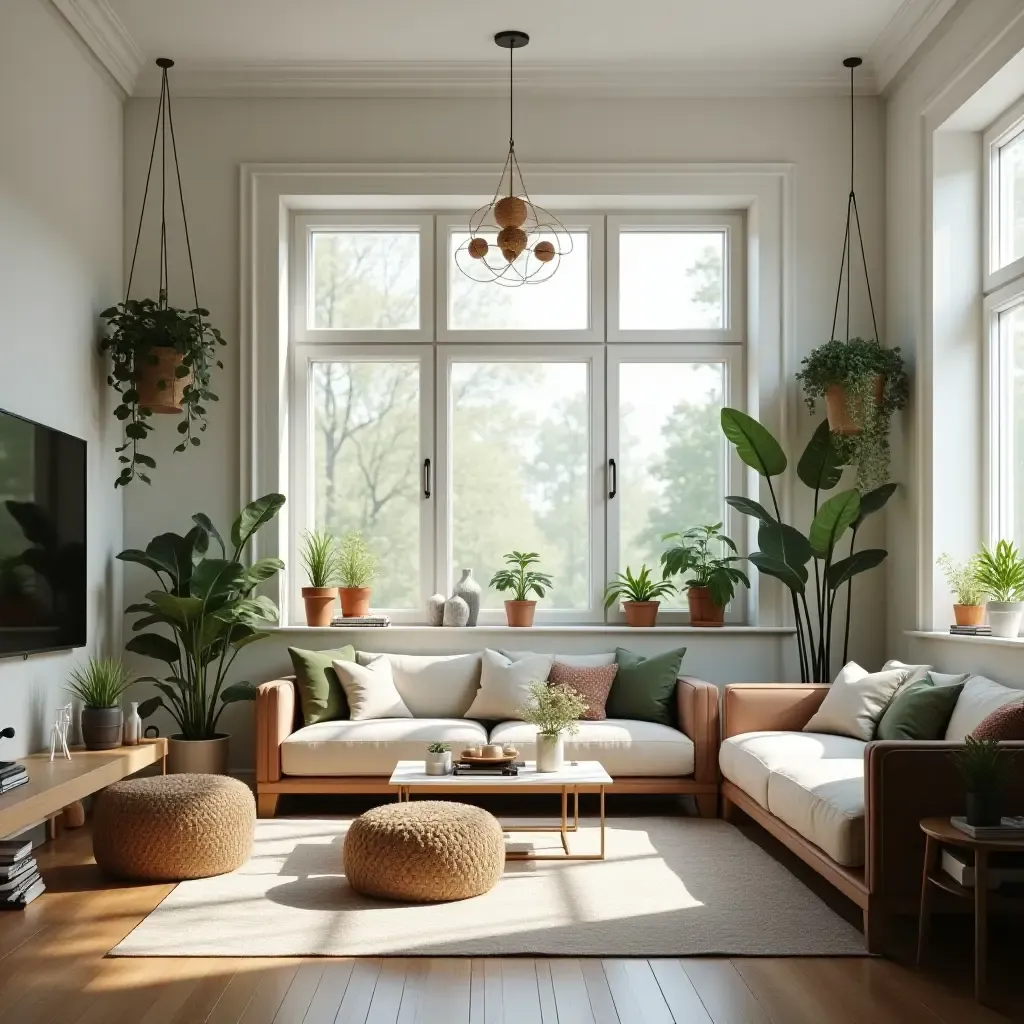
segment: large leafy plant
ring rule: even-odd
[[[227,703],[255,699],[256,686],[247,681],[223,685],[240,649],[269,635],[261,626],[278,618],[278,609],[268,597],[254,594],[256,587],[285,568],[280,558],[264,558],[246,566],[241,559],[255,531],[274,518],[286,500],[282,494],[269,494],[245,506],[230,529],[230,551],[207,515],[197,514],[192,517],[195,526],[183,537],[169,532],[155,537],[144,550],[123,550],[117,558],[146,566],[154,572],[161,587],[146,594],[146,602],[129,605],[125,612],[141,614],[132,626],[135,632],[158,625],[167,632],[141,632],[126,643],[126,650],[166,663],[170,674],[161,679],[149,675],[141,679],[155,683],[161,694],[139,704],[139,715],[145,719],[162,707],[172,715],[186,740],[214,739],[218,721]],[[209,557],[211,541],[219,547],[220,557]]]
[[[985,546],[977,557],[975,576],[979,590],[996,602],[1016,602],[1024,600],[1024,562],[1015,545],[1005,540],[999,540],[994,550]]]
[[[830,681],[835,604],[841,588],[847,587],[847,602],[842,661],[848,659],[852,578],[879,565],[888,555],[884,549],[855,550],[857,534],[867,516],[882,509],[897,486],[890,482],[862,494],[856,489],[846,489],[822,502],[822,493],[836,488],[842,476],[843,462],[827,423],[820,423],[797,464],[798,479],[812,490],[814,514],[807,534],[783,521],[773,480],[785,472],[789,462],[777,440],[761,423],[736,409],[724,408],[720,414],[723,431],[742,461],[764,477],[772,502],[771,511],[749,497],[729,496],[725,501],[737,510],[758,520],[758,549],[748,557],[762,574],[778,579],[790,590],[796,630],[802,681],[823,683]],[[847,534],[850,546],[843,554]]]
[[[664,534],[661,540],[678,542],[661,554],[664,578],[679,574],[688,574],[681,584],[681,589],[708,588],[715,606],[725,608],[734,595],[736,586],[741,583],[749,588],[749,580],[743,571],[735,567],[735,563],[744,560],[737,552],[736,544],[727,536],[721,533],[722,523],[693,527],[681,533]],[[729,553],[719,556],[712,554],[711,546],[716,541]]]
[[[512,601],[530,601],[530,595],[535,594],[540,598],[544,597],[547,590],[552,587],[551,575],[529,568],[540,562],[539,553],[512,551],[504,556],[504,561],[511,567],[496,571],[488,585],[501,592],[512,592]]]

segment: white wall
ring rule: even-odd
[[[112,487],[116,472],[112,450],[118,436],[106,402],[104,377],[95,350],[98,312],[119,297],[122,268],[122,108],[114,87],[49,4],[38,0],[5,0],[0,9],[0,269],[0,406],[86,439],[88,443],[88,651],[0,660],[0,726],[14,725],[18,736],[0,747],[0,757],[18,756],[45,745],[54,709],[67,701],[63,689],[69,668],[90,652],[111,652],[118,647],[120,584],[112,559],[121,544],[122,502]]]

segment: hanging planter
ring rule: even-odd
[[[876,374],[871,377],[871,394],[867,400],[857,395],[843,383],[829,384],[825,390],[826,414],[832,433],[844,436],[852,436],[862,433],[865,420],[882,404],[885,380],[882,375]],[[868,401],[875,408],[866,407]]]
[[[100,351],[111,361],[107,382],[120,397],[113,414],[124,424],[124,442],[116,448],[122,468],[114,486],[124,486],[137,477],[147,484],[151,482],[146,470],[155,468],[155,460],[141,449],[153,427],[148,419],[154,414],[182,415],[177,427],[180,438],[174,449],[177,453],[200,444],[200,436],[207,428],[206,403],[219,400],[211,389],[211,370],[224,364],[216,358],[216,348],[226,344],[219,331],[208,322],[209,311],[199,305],[171,111],[171,100],[167,73],[174,61],[160,57],[156,62],[161,69],[161,88],[157,119],[132,262],[124,301],[101,312],[109,332],[100,342]],[[160,144],[160,212],[158,298],[129,299],[140,244],[145,210],[153,175],[158,139]],[[194,304],[188,309],[171,306],[168,300],[167,157],[173,159],[174,176],[182,218]]]

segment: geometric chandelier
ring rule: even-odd
[[[545,282],[555,274],[562,256],[572,252],[572,236],[556,217],[532,202],[526,189],[516,157],[513,133],[514,114],[513,95],[513,51],[529,43],[529,36],[522,31],[509,30],[497,33],[494,38],[496,45],[509,50],[509,138],[508,153],[493,200],[474,213],[469,222],[469,236],[456,250],[455,263],[466,276],[477,282],[492,282],[508,287]]]

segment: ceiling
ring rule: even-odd
[[[819,90],[841,88],[846,80],[841,58],[856,53],[868,59],[861,83],[867,92],[885,85],[952,5],[951,0],[523,0],[511,7],[478,0],[52,0],[73,23],[77,17],[121,66],[115,77],[132,92],[150,92],[156,79],[152,59],[163,54],[176,59],[176,92],[390,92],[501,86],[508,56],[492,44],[494,31],[513,27],[531,33],[531,45],[515,55],[525,84],[618,89],[742,91],[756,87]]]

